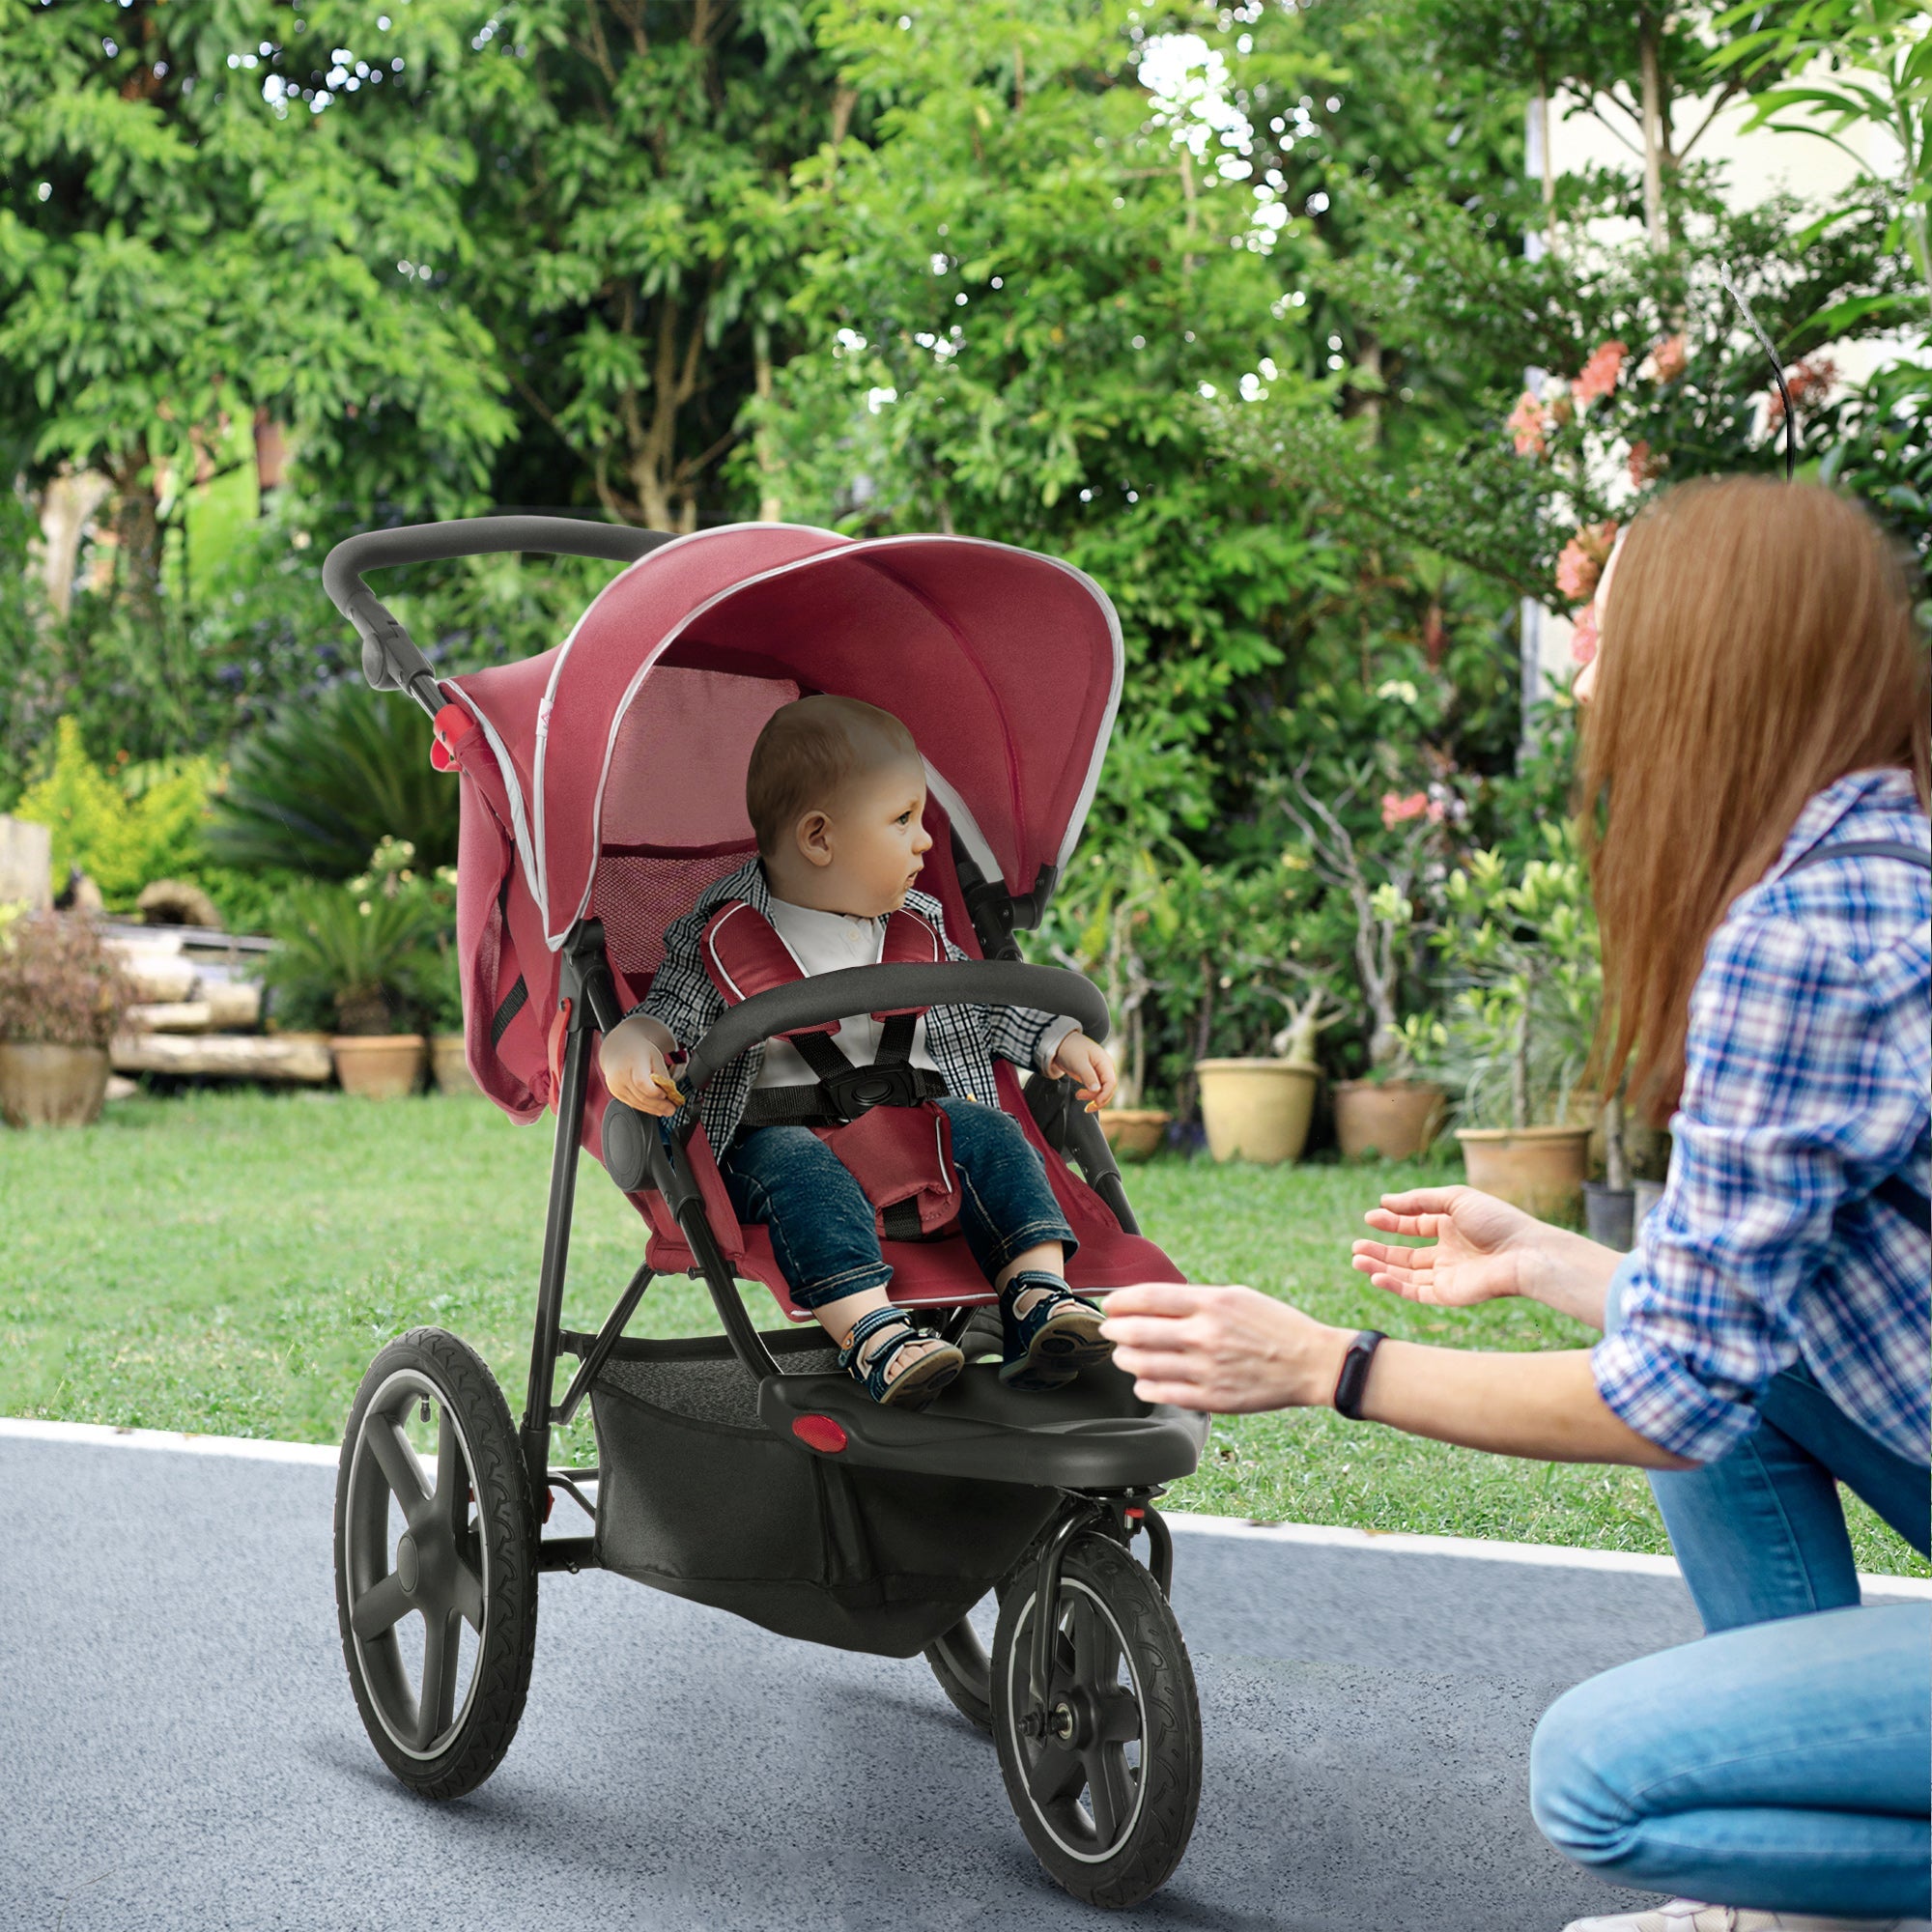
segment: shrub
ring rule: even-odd
[[[459,788],[430,766],[431,728],[428,719],[407,698],[347,682],[327,689],[318,698],[285,706],[270,724],[236,744],[226,789],[215,805],[206,842],[214,861],[242,869],[280,867],[325,879],[348,879],[362,869],[378,843],[391,835],[408,840],[426,868],[455,863]]]
[[[14,918],[0,931],[0,1038],[14,1043],[103,1047],[114,1035],[132,994],[116,959],[90,921],[83,915],[37,912]]]
[[[52,836],[52,870],[60,885],[75,866],[95,881],[110,910],[131,911],[143,886],[160,877],[193,879],[205,862],[201,828],[213,773],[207,760],[198,759],[131,767],[117,781],[88,757],[77,722],[64,716],[57,725],[53,761],[45,776],[27,789],[13,815],[47,826]]]

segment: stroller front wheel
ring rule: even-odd
[[[525,1463],[503,1396],[485,1364],[468,1346],[440,1329],[417,1329],[387,1345],[370,1365],[352,1407],[339,1464],[334,1527],[336,1597],[342,1643],[357,1709],[378,1753],[400,1780],[426,1797],[460,1797],[482,1783],[500,1761],[521,1720],[533,1658],[537,1591],[536,1530]]]
[[[1136,1905],[1164,1884],[1181,1860],[1193,1829],[1200,1794],[1202,1748],[1198,1700],[1185,1644],[1158,1583],[1125,1549],[1103,1534],[1078,1534],[1065,1550],[1053,1617],[1052,1670],[1043,1702],[1035,1700],[1030,1681],[1037,1583],[1027,1576],[1002,1601],[991,1669],[993,1727],[1007,1792],[1031,1846],[1057,1883],[1087,1903],[1118,1909]]]

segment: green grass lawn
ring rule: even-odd
[[[548,1125],[517,1130],[480,1100],[366,1103],[338,1094],[206,1094],[121,1102],[92,1130],[0,1134],[0,1411],[15,1415],[332,1443],[366,1363],[387,1338],[421,1322],[449,1327],[481,1350],[521,1412],[550,1154]],[[1324,1411],[1216,1420],[1200,1472],[1171,1492],[1172,1506],[1242,1517],[1658,1551],[1668,1548],[1643,1480],[1635,1472],[1511,1462],[1341,1421]],[[1373,1290],[1347,1266],[1348,1244],[1378,1191],[1448,1169],[1217,1168],[1205,1161],[1161,1161],[1128,1175],[1143,1225],[1195,1279],[1248,1282],[1330,1321],[1444,1344],[1513,1350],[1583,1345],[1587,1331],[1530,1303],[1503,1302],[1459,1317],[1411,1308]],[[595,1328],[641,1254],[641,1223],[592,1164],[583,1165],[565,1316],[568,1326]],[[715,1317],[702,1288],[681,1279],[653,1284],[631,1332],[657,1335],[715,1331]],[[1861,1567],[1925,1576],[1932,1570],[1861,1505],[1852,1506]],[[590,1460],[587,1408],[565,1447]]]

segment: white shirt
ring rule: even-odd
[[[887,923],[883,919],[858,917],[800,906],[773,896],[770,901],[770,922],[805,975],[810,976],[881,963]],[[782,1038],[769,1040],[755,1086],[760,1088],[812,1085],[816,1078],[794,1046]],[[867,1012],[842,1018],[833,1040],[854,1065],[869,1065],[877,1057],[884,1026]],[[1077,1028],[1071,1020],[1058,1023],[1043,1036],[1037,1052],[1041,1071],[1048,1068],[1063,1040]],[[909,1065],[936,1073],[941,1070],[927,1049],[923,1016],[916,1024]],[[957,1096],[997,1104],[993,1094]]]

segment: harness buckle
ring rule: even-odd
[[[918,1104],[926,1094],[919,1070],[908,1065],[887,1065],[849,1066],[819,1075],[828,1112],[838,1116],[838,1124],[846,1124],[871,1109],[880,1105],[910,1106]]]

